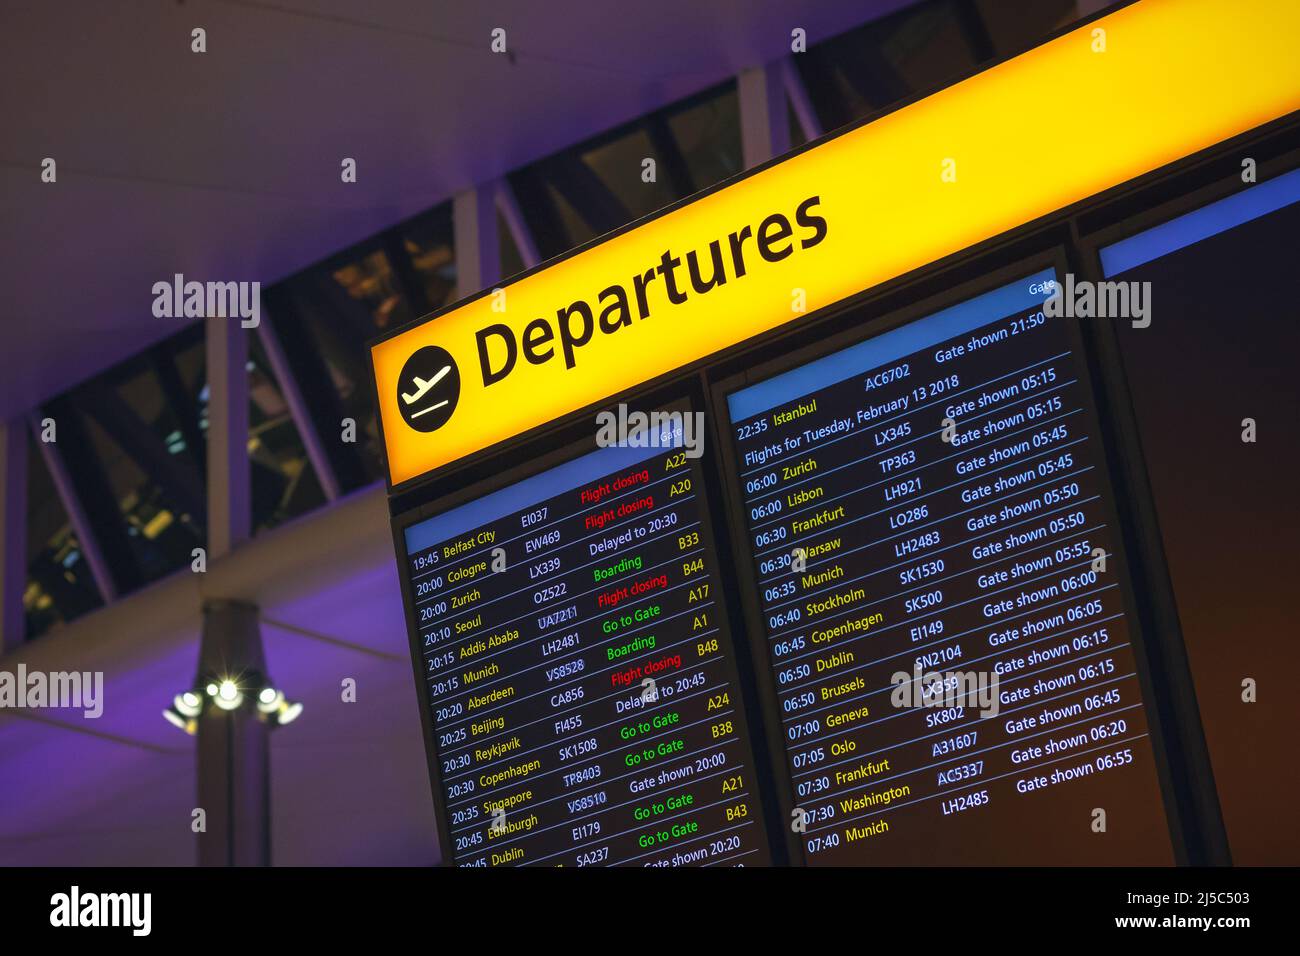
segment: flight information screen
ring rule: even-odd
[[[410,596],[418,630],[419,667],[430,710],[451,861],[460,866],[541,865],[752,865],[770,862],[732,644],[717,584],[717,565],[698,461],[680,447],[681,419],[661,421],[649,447],[605,447],[406,528]]]
[[[760,609],[794,806],[787,808],[809,864],[1155,864],[1173,861],[1123,591],[1116,575],[1122,562],[1085,367],[1065,320],[1045,317],[1042,306],[1055,276],[1048,270],[728,394],[735,461]]]

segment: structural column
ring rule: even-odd
[[[500,245],[496,205],[497,185],[489,182],[458,194],[453,199],[453,231],[457,276],[457,297],[462,298],[476,293],[497,283],[501,278]]]
[[[248,340],[238,318],[210,317],[206,321],[206,364],[209,388],[207,454],[208,481],[206,522],[209,560],[220,558],[249,537],[251,529],[251,473],[247,447],[249,434]]]
[[[227,710],[210,701],[197,721],[197,806],[204,811],[206,830],[198,834],[198,861],[200,866],[265,866],[271,863],[269,736],[270,723],[259,718],[255,700],[260,677],[266,672],[257,608],[244,602],[211,601],[204,605],[199,668],[200,679],[220,685],[223,679],[234,680],[243,694],[238,706]]]
[[[502,179],[497,182],[495,192],[496,206],[510,233],[525,268],[530,269],[538,265],[541,261],[537,245],[520,208],[512,188],[507,179]]]
[[[823,133],[818,116],[792,57],[786,57],[777,65],[783,80],[783,87],[787,103],[799,126],[805,141],[817,139]]]
[[[738,91],[741,125],[743,162],[747,170],[789,150],[790,141],[785,88],[786,79],[780,62],[742,71],[738,78]]]

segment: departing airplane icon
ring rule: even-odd
[[[461,386],[459,369],[452,355],[440,346],[429,345],[418,348],[407,358],[396,381],[391,400],[407,425],[416,432],[431,433],[445,425],[458,407]]]
[[[417,375],[413,376],[413,381],[416,388],[413,394],[404,392],[400,395],[407,405],[413,405],[422,398],[440,381],[451,371],[451,365],[445,365],[430,379],[426,380]],[[448,400],[443,400],[429,407],[411,414],[411,418],[418,417],[448,404]]]

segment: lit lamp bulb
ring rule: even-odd
[[[215,698],[216,705],[225,710],[235,710],[243,703],[243,696],[235,682],[227,678],[219,684]]]

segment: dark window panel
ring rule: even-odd
[[[382,236],[383,253],[392,271],[392,283],[402,300],[406,303],[408,312],[417,317],[431,311],[430,302],[424,286],[411,261],[403,235],[397,230],[390,230]]]
[[[405,258],[409,264],[410,277],[408,281],[419,288],[415,300],[419,314],[437,310],[450,302],[455,294],[457,278],[455,264],[454,237],[450,203],[444,203],[433,209],[402,224],[392,231],[400,240]],[[389,254],[396,260],[395,253]]]
[[[25,633],[28,640],[60,626],[102,605],[97,586],[58,492],[47,469],[38,443],[28,437],[27,567],[28,573],[23,599],[26,620]]]
[[[683,152],[678,138],[668,120],[661,112],[648,117],[644,125],[648,145],[652,151],[646,155],[655,158],[658,176],[662,181],[667,194],[664,204],[689,196],[698,190],[692,171]]]
[[[570,234],[553,195],[546,182],[540,164],[534,164],[509,174],[508,179],[523,217],[537,246],[539,255],[543,261],[559,256],[577,243],[578,239]]]
[[[148,365],[156,376],[167,406],[172,412],[175,428],[164,435],[170,451],[189,455],[199,473],[206,474],[206,443],[201,422],[202,416],[198,399],[199,384],[188,384],[179,366],[183,355],[187,364],[193,360],[189,356],[197,354],[199,361],[197,379],[201,383],[206,374],[202,364],[203,354],[202,340],[196,335],[186,335],[174,344],[169,343],[151,348],[147,354]]]
[[[877,21],[873,21],[814,45],[805,53],[794,56],[794,60],[824,129],[829,131],[856,121],[906,97],[911,91],[909,84],[886,54],[886,44],[914,18],[940,3],[927,3],[906,9]]]
[[[510,184],[542,258],[550,259],[741,171],[741,153],[738,104],[734,82],[725,83],[648,116],[607,132],[510,174]],[[647,158],[656,159],[656,182],[642,182],[642,161]]]
[[[995,54],[999,58],[1012,56],[1038,45],[1047,36],[1081,18],[1075,0],[1045,0],[1024,4],[1009,4],[1004,0],[975,0],[974,5],[987,28],[993,43]]]
[[[79,389],[78,405],[112,442],[116,455],[101,441],[98,445],[102,461],[124,471],[123,479],[130,484],[119,489],[119,499],[148,480],[157,485],[162,496],[173,503],[179,513],[200,523],[206,509],[203,474],[196,466],[195,457],[179,438],[180,432],[170,414],[158,416],[151,422],[142,417],[143,413],[124,400],[119,389],[101,381],[94,381]],[[162,398],[156,377],[150,374],[132,378],[129,385],[152,410]]]
[[[543,173],[544,189],[550,205],[555,211],[561,224],[562,234],[566,237],[566,242],[560,252],[566,252],[571,248],[584,244],[597,237],[600,233],[598,226],[592,224],[578,211],[555,182],[555,174],[553,168],[549,168]]]
[[[583,152],[578,160],[583,168],[577,172],[572,189],[561,189],[568,198],[576,192],[585,199],[597,191],[602,194],[608,192],[609,200],[599,206],[579,207],[579,211],[590,224],[603,226],[602,233],[644,216],[690,193],[689,181],[674,183],[674,178],[685,178],[685,164],[672,137],[666,133],[654,140],[647,128],[637,127],[618,137],[601,143]],[[643,160],[653,158],[657,166],[654,181],[643,182]],[[598,179],[599,188],[592,184]]]
[[[924,3],[908,11],[908,16],[882,21],[880,49],[891,70],[901,78],[909,93],[932,90],[952,83],[974,72],[977,62],[955,12],[955,3]]]
[[[633,220],[635,216],[622,199],[577,151],[571,151],[548,162],[548,171],[551,186],[591,230],[595,236],[603,235]],[[639,161],[635,161],[637,174],[639,182]],[[620,175],[619,184],[624,185],[626,180]]]
[[[177,505],[170,489],[157,480],[147,464],[138,461],[95,418],[83,413],[84,430],[116,507],[115,533],[106,539],[116,544],[104,547],[105,536],[100,536],[101,548],[118,581],[119,593],[125,593],[191,564],[193,548],[206,545],[202,519],[193,508]],[[121,543],[123,537],[131,556],[135,581],[121,573]],[[60,421],[60,445],[64,446],[63,425]]]
[[[830,131],[862,119],[918,93],[941,88],[976,72],[981,64],[1025,52],[1080,17],[1075,0],[1037,0],[1031,3],[1010,3],[1005,0],[927,0],[817,43],[793,59],[824,129]]]
[[[255,532],[268,529],[323,505],[326,498],[279,383],[269,365],[259,339],[255,335],[250,338],[249,361],[250,424],[248,445],[251,473],[253,524]]]
[[[382,476],[377,424],[369,377],[366,330],[352,319],[340,314],[320,293],[311,274],[302,274],[265,291],[270,317],[281,340],[287,360],[343,491],[354,490],[378,480]],[[343,441],[344,418],[355,421],[356,442]]]
[[[337,284],[368,313],[377,332],[383,332],[409,322],[417,316],[417,311],[403,294],[404,290],[385,251],[380,248],[375,248],[330,269],[329,273]]]
[[[975,62],[983,64],[993,60],[996,55],[995,46],[987,24],[976,0],[953,0],[953,11],[960,31],[964,37],[971,55]]]
[[[672,107],[655,115],[664,117],[690,178],[691,192],[703,190],[742,171],[743,165],[738,94],[735,82],[726,82],[694,97],[680,107]],[[684,193],[674,198],[682,198],[690,193]]]
[[[42,417],[53,420],[57,437],[50,451],[60,458],[87,523],[89,533],[93,535],[118,591],[123,592],[131,590],[143,583],[143,577],[128,539],[118,500],[94,446],[89,424],[67,396],[48,402],[41,411]]]
[[[180,430],[162,395],[158,377],[148,370],[148,363],[133,359],[106,372],[49,403],[44,413],[57,422],[56,452],[66,464],[73,484],[119,593],[126,593],[190,562],[192,548],[204,543],[205,506],[202,471],[197,466],[198,457],[177,436]],[[172,341],[178,344],[188,338],[183,334]]]

